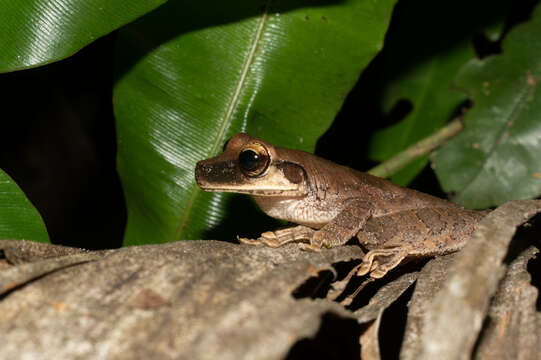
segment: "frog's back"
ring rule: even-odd
[[[457,204],[422,192],[400,186],[389,181],[366,173],[350,169],[359,183],[358,188],[364,191],[368,191],[373,194],[375,201],[388,204],[401,209],[414,209],[430,207],[437,208],[463,208]]]
[[[324,203],[327,208],[331,207],[340,208],[350,199],[359,199],[369,204],[373,211],[372,216],[376,217],[405,210],[424,208],[455,208],[462,209],[459,205],[418,191],[399,186],[385,179],[381,178],[340,165],[306,152],[281,148],[276,148],[280,158],[301,165],[306,174],[310,194],[322,204]]]

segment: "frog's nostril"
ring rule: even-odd
[[[206,166],[200,162],[199,161],[196,165],[195,170],[196,175],[201,174],[205,172],[206,172]]]

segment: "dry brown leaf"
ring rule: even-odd
[[[302,358],[316,354],[332,358],[346,358],[344,354],[377,359],[381,357],[378,336],[379,328],[396,328],[395,319],[381,315],[395,302],[417,281],[410,303],[401,354],[402,359],[415,359],[420,354],[426,358],[470,358],[475,341],[478,358],[525,358],[539,352],[541,322],[535,307],[537,292],[524,268],[535,250],[525,253],[512,263],[489,309],[489,303],[507,266],[502,263],[516,228],[539,210],[541,201],[518,201],[504,205],[488,216],[480,225],[480,229],[461,253],[437,258],[427,263],[421,272],[411,272],[405,267],[382,279],[375,280],[362,290],[352,309],[367,303],[353,313],[337,303],[323,299],[300,298],[310,292],[311,281],[321,297],[336,297],[327,287],[335,270],[331,264],[343,264],[344,269],[358,262],[363,252],[356,246],[339,247],[317,253],[300,251],[295,244],[276,249],[238,245],[213,241],[191,241],[96,252],[18,241],[0,241],[0,253],[5,255],[0,273],[0,334],[3,340],[2,356],[12,359],[27,357],[77,359],[96,358],[195,359],[257,359]],[[351,292],[361,279],[353,279],[351,284],[343,280],[335,290]],[[476,340],[484,323],[485,329],[480,340]],[[307,344],[313,347],[312,353],[306,352]],[[483,322],[488,311],[490,320]],[[342,343],[344,335],[350,339]]]
[[[528,262],[540,251],[532,246],[527,249],[510,264],[509,269],[491,303],[489,311],[487,324],[480,339],[475,358],[483,360],[514,359],[539,359],[541,352],[541,315],[536,309],[536,303],[538,295],[538,290],[530,284],[531,277],[527,270]]]
[[[403,360],[415,360],[417,352],[419,351],[421,332],[423,326],[426,310],[445,281],[450,265],[457,254],[456,253],[445,256],[438,257],[428,262],[419,273],[413,294],[408,306],[408,313],[406,326],[400,357]]]
[[[366,360],[380,360],[381,358],[379,343],[379,338],[378,336],[383,310],[381,310],[374,321],[372,322],[361,336],[359,341],[361,346],[361,359]]]
[[[503,260],[507,253],[509,244],[518,227],[541,210],[541,201],[533,200],[511,201],[499,207],[484,218],[464,249],[458,254],[449,271],[449,275],[442,288],[437,294],[433,302],[427,307],[420,348],[416,358],[421,359],[469,359],[486,315],[490,298],[494,293],[500,280],[504,274],[506,267]]]
[[[406,273],[395,280],[381,287],[371,299],[367,305],[355,311],[354,314],[360,323],[367,322],[376,319],[379,315],[381,313],[396,301],[417,279],[418,273]]]
[[[312,337],[318,332],[323,314],[333,313],[347,319],[352,314],[336,303],[309,299],[295,300],[291,294],[303,281],[323,270],[332,270],[331,264],[360,257],[359,247],[341,247],[316,253],[302,252],[294,245],[276,249],[246,246],[214,241],[187,241],[161,245],[130,247],[105,252],[72,254],[54,258],[39,245],[44,257],[49,259],[34,262],[15,266],[0,272],[0,284],[17,283],[16,288],[5,293],[0,301],[2,353],[3,358],[132,359],[277,359],[282,358],[299,339]],[[13,243],[0,241],[0,247],[8,256],[21,257],[14,254]]]

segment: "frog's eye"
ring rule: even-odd
[[[270,158],[268,153],[265,147],[260,144],[255,143],[247,146],[239,153],[238,160],[239,166],[242,172],[246,175],[250,177],[257,177],[262,175],[266,171],[268,167],[270,162]]]

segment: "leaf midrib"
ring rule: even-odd
[[[239,104],[241,91],[244,88],[249,71],[255,57],[257,46],[262,36],[264,26],[268,18],[268,11],[271,0],[267,1],[260,17],[260,20],[257,26],[248,55],[244,64],[243,65],[240,77],[218,132],[214,142],[210,150],[207,154],[206,158],[213,156],[217,153],[219,146],[223,141],[227,130],[235,110]],[[196,199],[201,190],[193,183],[191,192],[176,230],[174,240],[178,240],[180,238],[182,231],[189,219]]]

